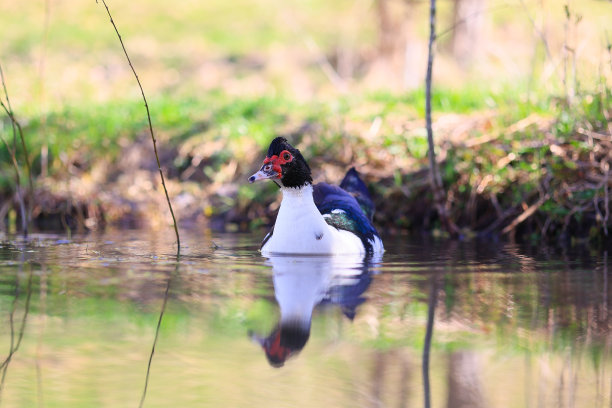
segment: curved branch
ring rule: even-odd
[[[105,7],[111,23],[116,33],[128,63],[136,80],[142,96],[146,110],[150,134],[152,139],[155,156],[165,195],[172,218],[178,247],[177,256],[180,254],[180,239],[176,220],[167,189],[166,187],[165,180],[161,166],[157,149],[156,140],[154,134],[150,112],[144,91],[136,71],[132,63],[122,40],[122,38],[114,21],[105,0],[101,0]]]

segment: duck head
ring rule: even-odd
[[[255,341],[262,347],[271,366],[278,368],[283,366],[286,360],[290,357],[298,353],[303,349],[309,338],[310,334],[310,321],[281,321],[268,337],[260,337],[254,333],[250,333],[251,340]]]
[[[284,137],[277,137],[271,143],[268,149],[267,155],[259,171],[254,174],[249,178],[249,182],[252,183],[261,180],[271,179],[281,187],[299,188],[312,183],[311,170],[299,150],[290,145]]]

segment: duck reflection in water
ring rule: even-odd
[[[279,256],[269,256],[267,263],[272,266],[275,296],[280,308],[280,320],[268,337],[262,337],[251,333],[251,338],[261,345],[270,364],[275,367],[281,367],[288,358],[300,352],[306,344],[309,338],[313,311],[316,306],[322,304],[330,304],[338,306],[346,317],[352,320],[355,316],[357,307],[366,300],[363,295],[369,286],[372,279],[371,266],[374,260],[356,256]]]

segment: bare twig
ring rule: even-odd
[[[25,158],[26,167],[28,172],[29,178],[29,183],[30,195],[33,191],[33,183],[31,173],[31,168],[28,151],[25,142],[22,128],[20,124],[16,119],[14,115],[9,106],[5,105],[1,100],[0,105],[4,109],[12,123],[16,128],[20,138],[21,143]]]
[[[25,142],[21,125],[16,119],[10,103],[10,100],[7,89],[4,74],[0,64],[0,77],[6,101],[6,105],[0,98],[0,105],[5,111],[11,121],[13,132],[14,145],[15,143],[16,135],[19,135],[24,155],[24,159],[28,173],[29,198],[28,203],[28,210],[23,231],[24,235],[28,236],[28,226],[30,220],[33,196],[33,183],[32,174],[28,151]],[[16,146],[15,148],[15,159],[16,157]]]
[[[547,39],[544,33],[537,27],[535,22],[528,10],[523,0],[519,0],[521,6],[534,30],[541,40],[545,50],[547,57],[551,60],[553,59],[550,50]]]
[[[479,232],[479,236],[483,236],[483,237],[487,235],[498,228],[503,222],[518,211],[514,208],[509,208],[502,213],[498,213],[496,219],[488,226],[483,230]],[[494,198],[495,202],[497,202],[497,207],[499,204],[497,201],[497,197]],[[493,197],[491,201],[493,202]]]
[[[347,90],[347,85],[346,81],[342,78],[334,68],[330,62],[325,54],[321,50],[316,43],[309,35],[304,38],[304,43],[309,50],[317,56],[317,63],[323,72],[329,80],[340,92],[345,93]]]
[[[495,6],[494,6],[472,13],[457,21],[449,27],[441,31],[440,33],[436,34],[436,39],[440,38],[455,30],[457,27],[468,23],[470,19],[474,18],[487,13],[497,11],[505,8],[514,7],[513,5],[509,4],[500,4]]]
[[[434,47],[436,36],[435,32],[436,14],[436,0],[430,0],[430,33],[428,45],[428,57],[426,79],[426,91],[425,89],[426,107],[425,114],[428,145],[428,154],[430,170],[430,184],[433,191],[434,201],[437,211],[442,223],[449,234],[454,237],[458,236],[458,229],[449,216],[445,205],[446,199],[446,194],[443,187],[439,170],[436,161],[434,139],[432,126],[431,105],[431,89],[433,65],[434,53]]]
[[[536,212],[549,198],[549,194],[545,194],[545,195],[541,197],[536,203],[530,206],[522,213],[518,216],[507,226],[502,230],[502,234],[506,234],[514,230],[517,226],[528,218]]]
[[[146,110],[149,128],[153,144],[154,151],[161,180],[168,206],[173,220],[173,224],[177,241],[177,258],[180,254],[180,239],[176,220],[169,196],[165,183],[165,179],[163,173],[157,149],[156,140],[154,134],[151,117],[145,94],[137,73],[132,63],[122,40],[122,38],[114,21],[105,0],[101,0],[105,7],[111,23],[116,33],[128,63],[133,73],[139,87],[144,103]]]
[[[429,371],[430,351],[433,332],[435,313],[435,309],[437,304],[438,288],[438,279],[435,273],[430,276],[431,288],[428,301],[428,315],[422,357],[422,370],[424,393],[424,408],[430,408],[431,402],[430,382]]]
[[[576,55],[575,46],[573,47],[569,45],[570,30],[572,29],[572,11],[570,8],[570,0],[567,0],[564,8],[566,19],[564,23],[564,40],[562,49],[563,65],[563,76],[562,80],[565,92],[566,101],[568,106],[572,106],[574,97],[576,92],[576,77],[575,68]],[[569,80],[568,66],[570,53],[572,58],[572,66],[570,67],[572,70],[572,84]],[[574,20],[576,24],[580,20]],[[575,32],[575,25],[574,27],[573,26]]]
[[[10,100],[7,89],[6,84],[6,83],[2,67],[0,64],[0,80],[1,80],[4,93],[8,107],[8,110],[12,112],[11,103],[10,105]]]
[[[176,266],[175,274],[178,270],[179,261],[180,255],[180,239],[176,220],[167,189],[165,183],[165,181],[159,158],[149,109],[145,94],[135,69],[130,59],[119,32],[108,7],[105,0],[101,0],[105,7],[111,23],[116,33],[129,65],[139,86],[146,110],[149,128],[153,144],[154,151],[161,180],[168,206],[173,220],[173,224],[177,241]],[[165,311],[167,303],[171,281],[173,274],[168,279],[161,310],[157,324],[153,343],[148,362],[143,391],[140,402],[139,407],[143,406],[146,397],[152,363],[162,321]]]
[[[45,98],[45,83],[46,57],[47,53],[51,10],[50,0],[45,0],[43,28],[43,38],[41,50],[41,54],[38,67],[39,84],[40,84],[39,98],[40,108],[41,112],[45,112],[44,106]],[[48,150],[49,152],[47,137],[45,137],[40,152],[40,174],[43,178],[47,176],[48,172]],[[41,134],[45,135],[47,119],[44,113],[41,117]]]
[[[41,265],[41,273],[39,279],[38,314],[40,317],[40,321],[37,339],[35,364],[36,370],[36,384],[38,407],[42,408],[45,406],[44,402],[43,383],[42,366],[41,362],[42,356],[42,351],[44,332],[47,319],[47,301],[48,279],[46,263]]]
[[[0,139],[4,142],[11,158],[12,163],[15,171],[15,181],[16,185],[15,194],[20,207],[21,213],[22,230],[27,232],[27,218],[25,209],[25,205],[21,193],[21,180],[19,166],[16,157],[15,151],[11,147],[9,143],[0,134]]]
[[[143,407],[147,392],[152,362],[154,356],[159,334],[160,329],[162,321],[165,311],[169,295],[169,291],[174,274],[168,278],[163,300],[156,328],[154,339],[151,350],[147,366],[146,374],[145,378],[145,382],[139,405],[139,408]],[[179,267],[178,257],[177,257],[175,273],[178,272],[178,265]]]
[[[18,283],[16,284],[15,297],[13,301],[12,309],[9,315],[9,321],[11,337],[10,342],[10,349],[8,354],[4,361],[0,365],[0,369],[2,373],[0,377],[0,402],[1,399],[8,368],[13,356],[19,349],[24,335],[27,318],[29,314],[31,296],[32,292],[32,286],[33,274],[30,268],[26,298],[25,307],[18,332],[15,334],[14,317],[17,307],[17,300],[19,296],[19,288]],[[23,258],[21,265],[23,265]]]
[[[610,143],[611,140],[612,142],[612,135],[608,135],[596,132],[591,130],[586,129],[579,127],[581,128],[577,128],[576,132],[583,135],[597,140]]]
[[[425,113],[429,152],[428,150],[428,155],[430,166],[430,174],[432,186],[435,187],[441,185],[441,180],[435,160],[435,155],[433,135],[431,111],[431,89],[434,53],[433,49],[435,42],[435,38],[436,4],[435,0],[430,0],[430,34],[428,46],[428,57],[426,77],[426,109]]]
[[[606,236],[608,235],[608,231],[607,226],[609,218],[610,211],[609,210],[609,173],[609,163],[605,161],[605,171],[604,194],[604,205],[605,213],[603,218],[603,222],[604,230]]]
[[[552,218],[550,216],[546,218],[546,219],[543,226],[542,226],[540,234],[541,237],[545,237],[549,227],[552,222]]]
[[[16,183],[18,188],[20,187],[20,173],[18,163],[16,157],[15,152],[5,138],[1,135],[0,136],[0,141],[1,139],[4,143],[8,151],[11,158],[15,172]]]

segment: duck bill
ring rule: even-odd
[[[266,337],[262,337],[250,330],[249,329],[248,335],[251,341],[256,344],[263,347],[266,339],[264,338]]]
[[[271,179],[275,179],[280,178],[280,176],[277,172],[273,170],[269,171],[265,171],[263,168],[251,176],[250,176],[248,180],[251,184],[257,181]]]

